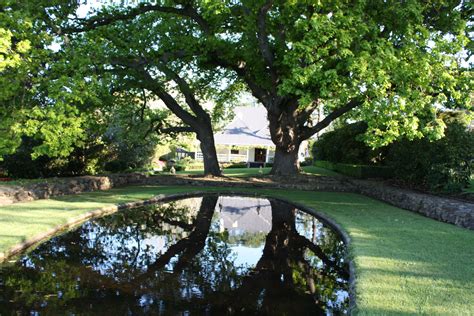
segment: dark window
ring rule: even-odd
[[[239,154],[239,150],[237,149],[231,149],[231,154]]]

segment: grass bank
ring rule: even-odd
[[[229,168],[223,170],[224,175],[231,177],[249,177],[269,174],[271,167],[261,168]],[[60,181],[65,178],[58,177],[53,178],[33,179],[15,179],[8,181],[1,181],[0,185],[9,186],[25,186],[38,183],[54,183]],[[314,166],[306,166],[302,168],[303,172],[310,174],[321,176],[340,176],[340,174],[330,170]],[[189,170],[187,171],[178,171],[177,174],[188,175],[202,175],[204,170]],[[169,172],[162,172],[165,174],[169,174]]]
[[[438,222],[356,194],[295,191],[293,190],[258,190],[259,193],[276,196],[299,202],[324,213],[336,220],[352,237],[351,253],[356,265],[357,291],[358,315],[402,315],[415,314],[438,315],[467,315],[474,314],[474,246],[474,232],[451,225]],[[77,195],[10,205],[0,208],[0,252],[24,239],[62,223],[89,210],[118,203],[148,198],[157,194],[188,192],[195,190],[214,190],[217,188],[170,187],[159,186],[134,186]]]
[[[223,174],[230,177],[244,177],[257,176],[262,174],[264,175],[269,174],[271,169],[269,166],[265,168],[233,168],[223,169]],[[314,166],[306,166],[301,169],[306,173],[322,176],[340,176],[339,174],[333,171],[326,169]],[[178,174],[193,175],[203,174],[203,170],[190,170],[188,171],[181,171],[177,172]]]

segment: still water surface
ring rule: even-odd
[[[131,209],[87,222],[72,231],[51,239],[11,264],[0,266],[0,315],[206,315],[226,315],[230,314],[253,315],[333,315],[346,314],[348,305],[348,267],[344,260],[345,246],[337,234],[314,217],[284,202],[268,199],[211,195],[182,199],[166,203]]]

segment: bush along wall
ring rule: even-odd
[[[447,125],[444,137],[436,141],[432,141],[426,138],[412,140],[402,139],[384,148],[374,151],[358,139],[366,130],[364,123],[355,123],[325,134],[313,145],[312,151],[316,160],[315,165],[347,175],[359,178],[388,178],[392,177],[406,185],[434,192],[445,192],[449,193],[458,192],[469,185],[470,178],[473,173],[474,151],[474,131],[468,130],[467,125],[469,117],[462,112],[444,112],[439,116]]]
[[[318,160],[329,161],[335,163],[360,164],[361,165],[380,164],[384,156],[387,148],[373,149],[365,144],[361,137],[367,131],[367,124],[364,122],[359,122],[357,123],[349,124],[333,131],[324,134],[312,145],[312,153],[314,160]]]
[[[393,144],[390,148],[387,158],[387,164],[394,169],[396,178],[405,182],[422,187],[435,192],[458,192],[469,185],[470,179],[473,172],[474,146],[474,132],[467,130],[466,126],[458,122],[451,122],[447,127],[444,138],[436,141],[430,141],[426,138],[413,141],[403,140]]]
[[[321,161],[321,160],[314,163],[315,166],[335,171],[345,175],[362,179],[376,178],[387,179],[393,177],[393,168],[385,166],[367,165],[344,164],[342,163],[334,163],[327,161]]]

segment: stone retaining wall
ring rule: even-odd
[[[377,181],[361,180],[357,180],[344,177],[337,178],[333,177],[317,177],[313,176],[305,177],[299,177],[294,179],[288,178],[256,178],[245,181],[233,181],[217,180],[197,179],[165,176],[166,177],[152,177],[145,180],[151,184],[176,185],[209,186],[230,187],[247,187],[292,189],[314,191],[346,192],[362,194],[406,210],[412,211],[437,220],[453,224],[462,227],[474,230],[474,203],[462,202],[457,200],[426,194],[418,193],[414,191],[402,189],[387,185]]]
[[[158,185],[188,185],[201,187],[202,186],[215,186],[222,187],[243,188],[248,187],[274,189],[292,189],[310,191],[350,192],[355,192],[354,184],[346,178],[340,177],[312,176],[284,177],[274,177],[236,178],[196,178],[184,176],[153,176],[144,180],[143,184]]]
[[[450,223],[462,227],[474,230],[474,203],[462,202],[457,200],[435,196],[434,195],[419,193],[409,190],[402,189],[382,184],[379,182],[364,180],[352,180],[356,189],[356,193],[362,194],[382,201],[400,208],[416,212],[439,221]]]
[[[116,174],[104,176],[85,176],[70,178],[61,178],[38,183],[29,184],[24,186],[20,186],[0,185],[0,205],[5,205],[20,202],[30,201],[38,199],[46,199],[55,196],[74,194],[99,190],[107,190],[114,187],[132,184],[138,184],[144,182],[146,176],[138,173],[132,173],[130,174]]]
[[[474,204],[397,188],[386,185],[380,182],[364,180],[357,180],[344,177],[331,177],[299,176],[294,178],[260,177],[245,179],[219,179],[196,178],[185,176],[159,176],[147,177],[142,174],[120,174],[116,175],[93,177],[92,176],[63,179],[50,183],[44,183],[32,184],[24,187],[14,186],[0,186],[0,205],[24,201],[47,198],[54,196],[109,189],[113,187],[133,184],[174,185],[210,186],[244,188],[244,187],[289,189],[317,191],[348,192],[362,194],[404,209],[419,213],[425,216],[441,221],[454,224],[458,226],[474,230]]]

